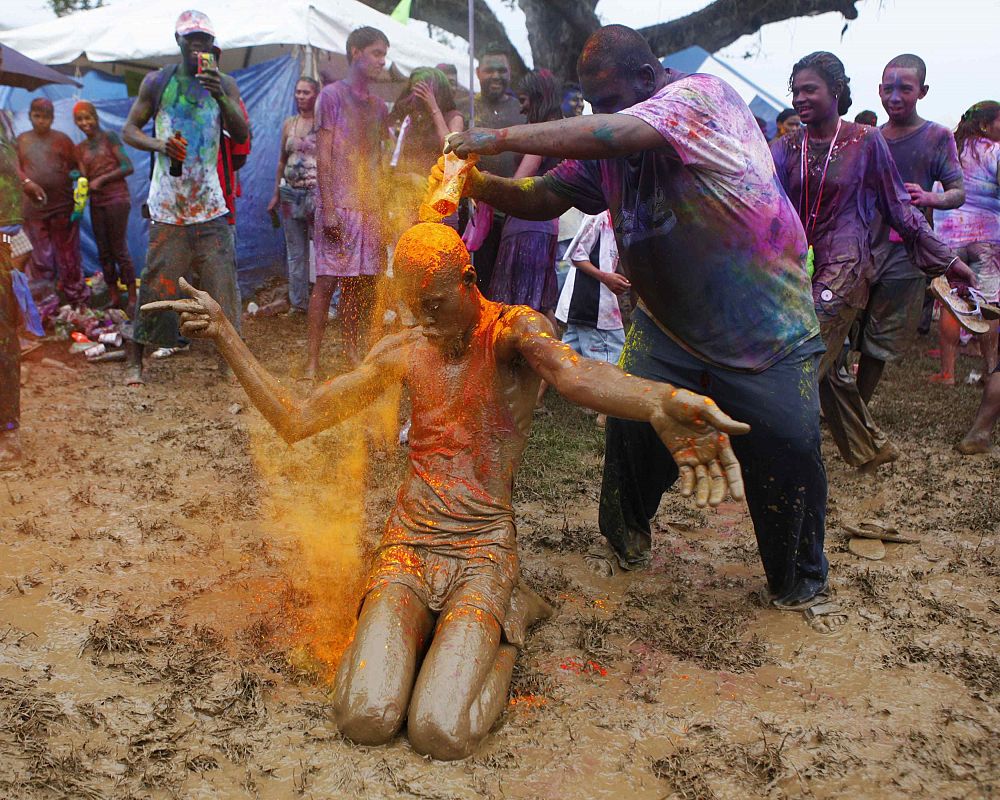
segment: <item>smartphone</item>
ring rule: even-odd
[[[214,53],[209,52],[207,53],[198,53],[198,65],[197,70],[199,74],[206,71],[216,69],[216,63]]]

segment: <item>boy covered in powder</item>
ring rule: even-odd
[[[745,433],[750,428],[727,417],[709,398],[627,375],[611,364],[583,359],[556,339],[548,319],[526,307],[492,303],[481,296],[469,255],[457,233],[446,225],[423,223],[405,232],[397,246],[393,263],[401,293],[419,325],[382,339],[355,370],[330,380],[305,400],[297,399],[255,360],[212,297],[183,284],[190,300],[153,303],[145,308],[180,311],[183,334],[213,339],[260,411],[288,443],[310,436],[368,408],[376,396],[403,382],[412,400],[409,467],[370,570],[354,639],[342,658],[336,681],[334,711],[341,733],[360,744],[381,744],[392,738],[406,721],[411,743],[417,751],[443,760],[469,756],[489,731],[506,702],[516,651],[529,625],[549,613],[543,601],[518,582],[519,566],[511,499],[514,477],[527,441],[540,380],[546,380],[571,401],[609,415],[650,422],[680,467],[683,495],[695,494],[699,505],[720,503],[728,490],[737,500],[743,497],[742,477],[727,434]]]
[[[925,62],[916,55],[903,54],[891,59],[884,69],[879,89],[880,100],[890,119],[880,128],[913,205],[922,211],[929,224],[933,224],[932,209],[956,209],[965,202],[964,178],[953,135],[945,126],[922,119],[917,112],[917,104],[928,92]],[[899,234],[883,222],[874,238],[872,250],[875,267],[868,302],[861,320],[861,331],[856,345],[861,354],[857,377],[858,390],[865,403],[869,403],[879,382],[886,363],[899,360],[918,327],[926,293],[927,278],[912,262]],[[932,192],[934,182],[942,183],[943,193]]]

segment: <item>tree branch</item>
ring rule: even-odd
[[[709,52],[716,52],[745,35],[754,33],[767,24],[797,17],[818,15],[831,12],[839,12],[847,19],[857,19],[856,0],[716,0],[702,9],[680,18],[639,29],[658,56],[670,54],[694,45],[699,45]]]
[[[464,39],[468,39],[468,25],[465,0],[414,0],[411,10],[411,17],[434,25]],[[496,43],[506,48],[510,54],[512,72],[516,75],[522,74],[526,69],[526,65],[507,35],[506,30],[484,0],[475,0],[474,11],[475,15],[476,37],[475,53],[477,57],[481,55],[484,48],[491,43]],[[391,13],[399,0],[361,0],[367,5],[386,14]]]

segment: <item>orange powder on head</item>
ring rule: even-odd
[[[413,226],[402,235],[396,245],[393,264],[395,273],[422,276],[424,284],[435,273],[443,269],[453,269],[458,275],[471,261],[469,253],[456,231],[447,225],[436,223],[420,223]]]

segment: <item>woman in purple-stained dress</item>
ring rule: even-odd
[[[524,305],[547,314],[552,314],[558,299],[558,283],[555,269],[558,232],[558,219],[539,221],[508,217],[504,227],[492,278],[487,293],[489,299],[502,303]],[[562,118],[559,82],[549,70],[532,70],[525,74],[518,88],[518,98],[523,112],[530,123],[545,122]],[[527,155],[522,158],[514,178],[519,179],[542,175],[558,163],[558,159]]]

